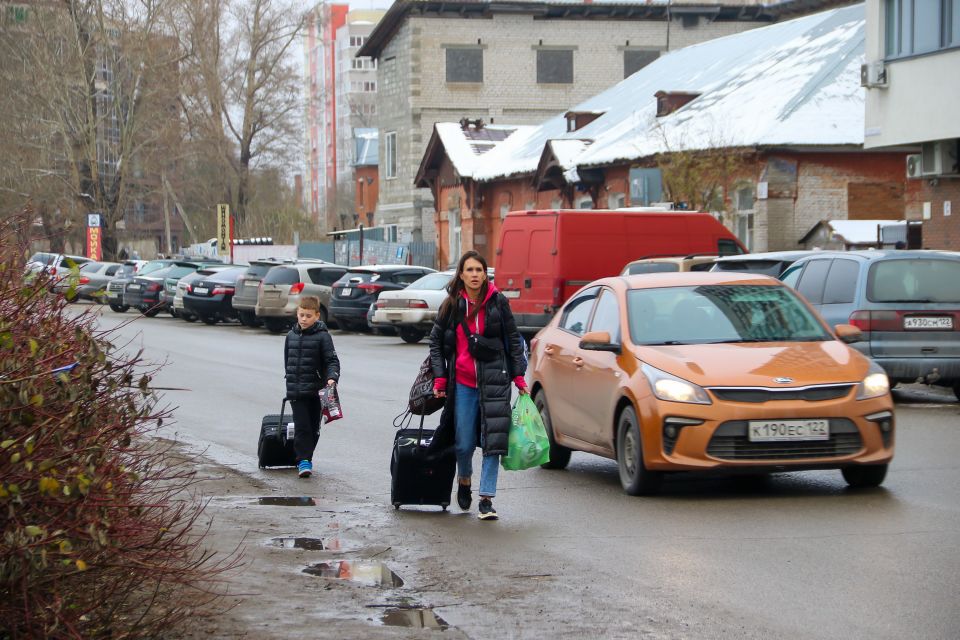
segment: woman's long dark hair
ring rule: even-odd
[[[466,261],[471,258],[478,261],[482,265],[485,275],[488,270],[487,263],[483,256],[476,251],[471,250],[463,254],[459,260],[456,272],[446,288],[448,295],[441,306],[440,313],[443,314],[454,311],[464,289],[464,284],[461,278],[465,265]],[[483,301],[487,296],[490,279],[486,278],[481,286],[479,300]],[[473,319],[479,311],[480,305],[479,303],[469,312],[468,319]]]

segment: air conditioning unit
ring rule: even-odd
[[[883,88],[887,87],[887,71],[884,62],[881,60],[862,64],[861,67],[861,86],[869,88]]]
[[[922,171],[921,154],[911,154],[906,156],[906,178],[920,178],[923,176]]]
[[[960,166],[958,166],[958,140],[941,140],[943,141],[926,142],[921,145],[921,170],[923,176],[943,176],[960,175]]]

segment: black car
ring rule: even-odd
[[[106,300],[112,310],[120,313],[125,312],[132,306],[124,301],[124,292],[126,287],[136,276],[145,276],[170,266],[177,261],[169,259],[155,260],[144,263],[140,261],[126,261],[107,285]]]
[[[162,300],[164,285],[167,278],[179,278],[197,270],[202,265],[188,262],[177,262],[171,265],[145,275],[139,275],[133,278],[125,287],[123,293],[123,303],[128,306],[136,308],[149,317],[155,316],[163,309]]]
[[[246,265],[227,269],[207,275],[188,284],[183,295],[183,303],[186,311],[195,315],[206,324],[212,325],[220,321],[237,319],[237,312],[232,305],[232,299],[235,293],[238,280],[242,277],[246,270]]]
[[[427,267],[400,265],[372,265],[366,266],[351,267],[343,277],[332,285],[331,310],[341,329],[350,330],[364,330],[368,328],[367,317],[370,307],[382,291],[402,289],[426,274],[436,271]]]

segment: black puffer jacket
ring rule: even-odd
[[[483,455],[503,455],[507,453],[509,428],[511,422],[510,385],[514,377],[525,375],[526,366],[521,339],[508,301],[496,290],[487,300],[484,307],[485,318],[483,335],[506,345],[510,350],[502,352],[499,359],[489,362],[476,362],[480,395],[480,422],[484,444]],[[441,415],[439,431],[434,438],[433,448],[452,445],[455,433],[456,351],[457,330],[466,313],[466,301],[460,298],[454,313],[439,314],[432,329],[430,339],[430,362],[435,377],[447,379],[447,398]]]
[[[297,323],[288,333],[285,340],[284,357],[287,398],[293,400],[300,398],[316,397],[328,379],[339,380],[340,372],[340,364],[332,340],[323,321],[319,321],[303,331]]]

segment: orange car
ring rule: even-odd
[[[878,486],[884,479],[894,451],[894,413],[888,378],[880,367],[848,345],[860,338],[858,328],[840,324],[831,331],[803,299],[779,281],[766,276],[733,273],[691,272],[605,278],[592,283],[577,292],[531,343],[532,392],[551,439],[551,460],[545,468],[565,468],[574,449],[617,460],[622,487],[630,495],[656,493],[667,471],[730,470],[755,474],[795,470],[839,468],[848,484],[855,487]]]

